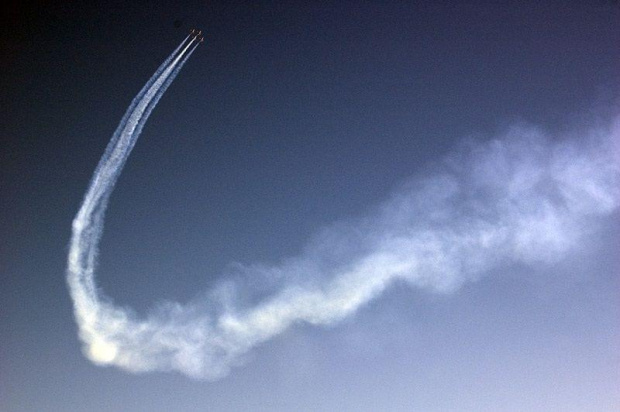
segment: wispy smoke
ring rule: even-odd
[[[102,296],[93,281],[97,247],[103,226],[103,215],[113,186],[151,110],[195,47],[192,41],[182,44],[160,68],[133,102],[98,165],[82,206],[74,221],[68,263],[68,280],[86,356],[97,364],[114,365],[133,372],[176,370],[196,378],[216,379],[226,374],[253,347],[277,335],[298,321],[327,326],[351,315],[397,280],[408,282],[412,286],[440,292],[451,292],[466,282],[496,271],[501,265],[551,263],[562,258],[589,236],[594,236],[601,218],[615,211],[620,200],[620,165],[619,160],[620,118],[608,124],[593,126],[574,137],[550,136],[531,126],[515,126],[489,142],[464,144],[441,162],[432,165],[422,176],[412,179],[376,210],[365,217],[323,228],[299,255],[274,266],[261,265],[237,267],[238,276],[205,294],[206,298],[184,306],[170,303],[141,319]],[[264,280],[259,288],[243,282],[244,278]]]

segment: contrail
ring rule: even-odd
[[[68,260],[68,280],[85,355],[96,364],[116,366],[134,372],[175,370],[196,378],[218,379],[242,360],[244,354],[298,322],[327,326],[346,318],[398,280],[431,291],[447,293],[510,264],[550,265],[564,257],[586,239],[595,235],[604,217],[616,212],[620,201],[620,116],[561,135],[551,135],[531,126],[517,124],[487,142],[463,144],[454,152],[402,186],[393,196],[367,215],[335,224],[320,231],[299,255],[272,265],[235,266],[235,277],[186,305],[169,303],[143,318],[115,305],[98,291],[94,277],[98,242],[102,233],[104,212],[114,184],[150,112],[196,46],[196,41],[186,39],[142,89],[122,120],[94,174],[83,203],[75,219]],[[257,291],[242,279],[262,280],[261,289]]]

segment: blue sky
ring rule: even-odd
[[[0,319],[0,407],[6,411],[308,410],[541,410],[615,410],[620,403],[618,251],[617,176],[620,9],[614,2],[508,2],[344,3],[298,4],[190,3],[172,6],[140,4],[8,6],[1,86],[6,102],[2,124],[0,246],[2,315]],[[312,325],[302,318],[264,341],[248,347],[217,380],[196,380],[176,371],[134,374],[118,368],[95,366],[82,353],[65,274],[71,223],[101,154],[132,98],[193,26],[205,30],[206,37],[154,111],[121,176],[107,212],[96,279],[104,295],[142,320],[163,301],[174,301],[218,316],[228,310],[212,293],[234,284],[230,305],[240,318],[291,289],[331,291],[345,268],[375,259],[378,251],[415,266],[349,315],[329,325]],[[456,247],[482,223],[509,222],[506,239],[487,249]],[[436,236],[442,240],[430,259],[425,253]],[[546,221],[543,204],[561,205]],[[436,290],[447,279],[458,279],[449,290]],[[384,274],[385,262],[371,275]],[[395,249],[405,238],[409,249]]]

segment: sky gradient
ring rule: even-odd
[[[9,6],[2,44],[3,98],[1,170],[0,263],[2,314],[0,321],[0,409],[9,411],[320,410],[589,410],[612,411],[620,405],[618,215],[612,207],[580,221],[575,242],[565,249],[551,249],[545,239],[533,238],[526,244],[543,259],[504,259],[478,271],[471,281],[441,293],[405,278],[392,284],[352,316],[328,327],[299,322],[241,356],[241,363],[217,381],[194,380],[177,373],[132,374],[115,368],[95,366],[83,356],[65,278],[66,258],[72,222],[102,151],[134,95],[193,26],[205,30],[206,38],[153,112],[112,196],[100,249],[97,283],[105,295],[142,318],[163,301],[203,304],[216,313],[221,307],[205,298],[221,284],[236,284],[238,305],[250,308],[286,285],[321,285],[331,274],[317,271],[258,277],[261,268],[283,268],[319,244],[336,245],[321,238],[327,232],[345,233],[345,252],[331,251],[329,265],[345,264],[360,245],[356,230],[363,234],[402,193],[413,193],[406,204],[431,211],[444,203],[414,186],[449,169],[456,177],[504,189],[506,164],[540,164],[571,176],[570,165],[594,164],[571,182],[578,186],[592,176],[613,182],[613,173],[598,167],[617,161],[618,82],[620,78],[620,10],[615,2],[505,2],[421,3],[417,5],[339,2],[311,5],[189,3],[168,8],[143,4]],[[485,211],[503,210],[497,197],[470,194],[450,204],[450,213],[467,217],[477,201]],[[486,165],[495,142],[518,149]],[[563,158],[583,160],[560,167],[547,154],[572,145]],[[545,178],[532,199],[557,199]],[[612,147],[601,153],[590,141],[597,130]],[[613,186],[602,186],[612,203],[618,198]],[[587,204],[604,209],[604,195]],[[562,220],[559,233],[572,233]]]

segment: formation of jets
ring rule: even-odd
[[[204,36],[202,36],[202,32],[201,30],[193,29],[190,31],[190,35],[199,42],[202,43],[204,40]]]

